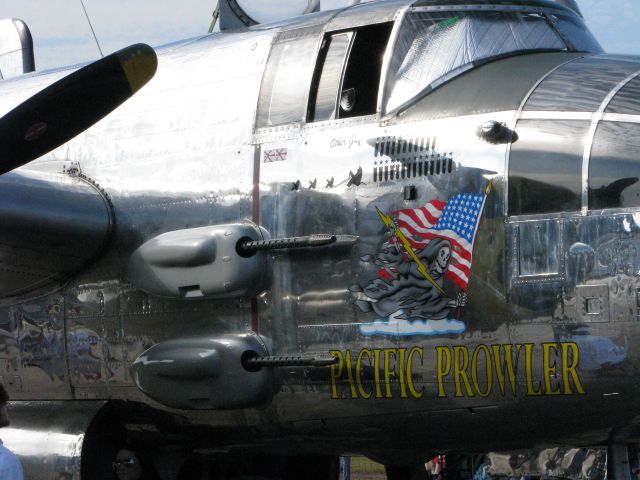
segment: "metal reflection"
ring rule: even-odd
[[[250,17],[259,23],[267,23],[293,17],[314,11],[319,4],[319,0],[290,0],[283,2],[266,3],[262,0],[236,0],[240,8]]]

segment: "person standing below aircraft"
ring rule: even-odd
[[[444,480],[446,473],[446,455],[438,455],[425,464],[425,468],[430,475],[430,478],[434,480]]]
[[[159,479],[150,461],[146,461],[146,459],[128,448],[124,448],[119,450],[113,463],[113,467],[116,473],[118,480],[154,480]]]
[[[5,480],[24,480],[24,476],[22,466],[17,456],[2,444],[2,440],[0,438],[0,479]],[[9,400],[9,396],[4,386],[0,382],[0,428],[8,426],[10,422],[7,410],[7,405]]]

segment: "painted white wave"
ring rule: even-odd
[[[398,318],[403,312],[401,310],[394,313],[386,320],[379,319],[369,323],[364,323],[360,325],[360,332],[367,336],[378,335],[407,336],[414,335],[440,335],[456,333],[457,334],[462,333],[466,330],[466,326],[464,322],[452,319],[430,320],[410,320]]]

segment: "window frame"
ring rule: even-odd
[[[390,56],[400,23],[400,19],[386,20],[333,30],[327,30],[322,37],[321,47],[317,57],[313,79],[307,103],[307,116],[304,124],[313,124],[325,122],[345,121],[370,117],[381,118],[382,95]],[[354,48],[358,46],[359,38],[362,31],[371,28],[380,27],[386,25],[390,27],[385,50],[380,67],[380,72],[374,111],[360,115],[340,116],[340,108],[341,94],[347,74],[352,63],[351,58]],[[324,46],[326,40],[344,34],[349,35],[349,44],[344,56],[341,68],[341,75],[335,101],[334,114],[332,118],[320,120],[310,119],[309,113],[315,110],[315,104],[312,109],[311,101],[317,99],[317,95],[319,83],[322,79],[325,63],[331,44]],[[400,17],[407,10],[403,8],[400,12]]]
[[[379,94],[377,111],[383,121],[389,120],[405,110],[416,102],[425,97],[434,90],[447,83],[470,69],[475,68],[484,64],[516,55],[546,51],[540,50],[516,51],[480,60],[464,66],[458,67],[455,75],[446,75],[432,83],[438,83],[432,88],[427,87],[394,109],[388,110],[384,106],[388,97],[387,81],[390,74],[389,69],[392,56],[396,49],[399,37],[399,33],[406,23],[408,15],[415,12],[440,13],[492,12],[533,13],[541,15],[566,48],[566,52],[576,52],[571,42],[560,29],[552,17],[557,16],[578,18],[574,13],[559,8],[526,6],[522,5],[452,5],[447,7],[437,6],[409,6],[402,10],[396,21],[390,39],[384,61]]]
[[[409,7],[398,9],[397,15],[393,19],[385,18],[369,23],[353,25],[348,28],[341,28],[331,29],[329,24],[324,24],[320,26],[304,27],[288,31],[283,31],[274,36],[271,45],[260,84],[258,99],[255,110],[254,123],[254,134],[260,136],[272,130],[295,127],[303,129],[306,125],[324,122],[341,122],[356,121],[373,118],[380,119],[383,94],[383,89],[391,51],[403,17]],[[386,48],[381,65],[380,77],[377,96],[375,100],[376,108],[374,113],[345,118],[335,118],[328,120],[309,121],[309,116],[311,108],[310,103],[315,83],[319,80],[318,76],[322,74],[321,68],[324,64],[323,48],[325,39],[340,34],[351,33],[349,48],[342,66],[339,90],[341,90],[349,63],[349,57],[358,32],[363,28],[387,24],[391,27]],[[312,72],[306,89],[304,107],[304,113],[301,120],[271,125],[260,125],[261,112],[260,107],[260,99],[262,95],[274,47],[278,45],[293,40],[289,36],[303,31],[308,31],[306,36],[317,35]],[[336,94],[336,109],[339,108],[340,96]]]
[[[339,94],[342,90],[348,63],[356,36],[356,29],[352,29],[324,33],[320,49],[316,59],[315,67],[307,102],[307,111],[305,123],[312,123],[337,120],[337,114],[339,110],[340,96]],[[327,118],[320,120],[315,119],[317,107],[317,103],[318,95],[325,70],[326,61],[331,51],[331,47],[334,38],[342,35],[346,35],[348,40],[348,44],[342,57],[342,63],[341,67],[333,104],[334,109],[331,118]],[[329,40],[326,45],[324,43]],[[312,106],[312,99],[314,104]]]
[[[553,209],[547,212],[514,210],[512,206],[514,189],[514,178],[522,178],[539,182],[539,174],[545,172],[553,176],[557,176],[557,172],[543,168],[525,170],[529,175],[522,176],[517,174],[522,173],[520,167],[530,165],[538,166],[540,162],[536,163],[530,162],[514,162],[514,154],[520,154],[520,149],[524,152],[528,151],[522,145],[523,139],[521,138],[510,144],[507,154],[508,162],[505,169],[505,175],[507,179],[505,191],[505,209],[507,217],[511,219],[528,218],[551,218],[561,216],[578,216],[582,214],[583,203],[584,167],[584,151],[587,145],[587,139],[591,126],[591,121],[584,119],[551,118],[539,119],[519,118],[515,124],[516,133],[524,131],[553,135],[556,139],[566,137],[558,133],[570,128],[577,130],[581,128],[584,130],[582,136],[567,136],[576,143],[567,142],[562,144],[555,152],[542,150],[544,143],[528,139],[534,147],[538,145],[540,155],[551,156],[571,156],[577,162],[569,167],[575,167],[575,181],[573,193],[577,193],[576,200],[578,204],[574,208],[570,209],[566,206],[560,209]],[[571,148],[580,146],[578,140],[582,141],[582,150]],[[560,184],[550,184],[552,188]],[[514,172],[514,164],[518,167]],[[566,190],[571,193],[570,188]],[[572,173],[568,169],[568,174]]]
[[[630,153],[632,149],[630,144],[625,142],[626,138],[615,134],[614,129],[624,130],[630,124],[632,129],[638,129],[637,134],[634,139],[640,138],[640,122],[619,122],[602,120],[596,127],[588,164],[588,199],[587,204],[589,212],[612,211],[622,211],[637,210],[640,206],[640,200],[636,200],[636,204],[630,200],[628,204],[616,206],[597,204],[597,191],[611,185],[619,180],[635,178],[637,183],[640,175],[631,177],[622,177],[614,180],[607,185],[597,186],[597,179],[602,181],[602,177],[594,174],[599,170],[609,170],[601,168],[606,165],[616,164],[615,159],[612,163],[610,158],[636,163],[640,161],[640,154],[634,158],[628,155],[623,158],[614,154]],[[604,151],[603,144],[608,144],[605,140],[615,138],[618,143],[610,143],[619,147],[614,153]],[[639,191],[640,185],[630,184],[620,192],[621,196],[625,189],[635,186],[634,191]]]
[[[260,84],[258,99],[255,110],[254,126],[256,131],[260,131],[281,128],[288,126],[295,125],[301,126],[307,123],[308,106],[311,87],[322,41],[324,37],[324,26],[314,26],[310,27],[303,27],[291,30],[281,32],[274,37],[268,55]],[[276,47],[291,42],[300,42],[307,39],[311,39],[315,37],[315,45],[310,68],[310,73],[308,77],[308,84],[302,86],[304,89],[304,101],[301,107],[301,118],[294,121],[285,122],[271,125],[267,124],[261,124],[261,117],[263,113],[261,109],[261,105],[264,89],[268,80],[269,70],[273,56]],[[269,111],[267,118],[271,115]],[[273,84],[271,88],[273,92]],[[277,70],[275,75],[278,75]]]

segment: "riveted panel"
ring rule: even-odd
[[[576,308],[579,321],[586,322],[608,322],[610,319],[609,296],[609,289],[608,285],[585,285],[576,287]]]

